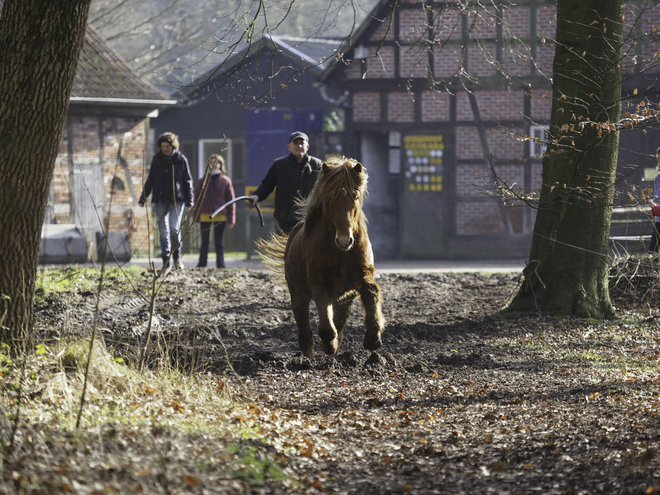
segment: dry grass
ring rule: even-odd
[[[265,483],[292,487],[291,478],[282,464],[282,459],[263,439],[260,426],[264,412],[243,398],[236,397],[244,391],[239,381],[211,375],[183,374],[173,369],[163,373],[150,371],[137,372],[109,354],[102,339],[97,339],[94,344],[80,429],[75,427],[81,401],[86,363],[89,352],[89,339],[61,341],[50,347],[40,344],[36,353],[20,361],[13,361],[5,355],[0,355],[2,393],[0,399],[0,465],[5,474],[0,480],[0,493],[195,493],[201,486],[214,487],[214,493],[232,493],[261,490]]]

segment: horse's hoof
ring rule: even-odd
[[[301,348],[302,354],[311,361],[315,360],[314,359],[314,356],[313,347],[310,346],[309,348]]]
[[[338,341],[336,338],[329,341],[331,342],[322,341],[322,348],[325,353],[332,356],[336,354],[338,349]]]
[[[379,334],[374,337],[374,336],[367,335],[365,336],[364,345],[365,349],[374,351],[381,347],[382,345],[382,341]]]

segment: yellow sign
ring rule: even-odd
[[[406,186],[409,192],[441,192],[443,188],[443,161],[445,146],[442,135],[417,135],[417,136],[404,136],[404,173]]]

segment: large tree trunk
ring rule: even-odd
[[[86,27],[88,13],[91,0],[5,0],[0,19],[0,135],[0,147],[2,154],[0,161],[0,285],[0,340],[10,345],[14,353],[21,353],[28,343],[33,323],[33,302],[41,229],[56,157]]]
[[[557,39],[553,70],[553,99],[548,150],[543,162],[543,181],[530,256],[521,287],[509,306],[510,310],[539,310],[559,314],[601,318],[614,316],[608,290],[608,241],[619,139],[618,132],[610,125],[619,121],[621,106],[621,45],[622,41],[621,0],[557,0]]]

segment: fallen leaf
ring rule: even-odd
[[[312,457],[315,450],[315,448],[312,444],[312,446],[305,448],[301,453],[302,456],[305,457],[310,458]]]
[[[192,487],[196,487],[201,485],[201,480],[198,478],[193,476],[185,475],[184,477],[184,481],[187,485]]]

